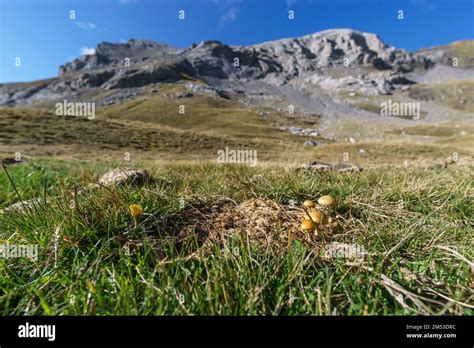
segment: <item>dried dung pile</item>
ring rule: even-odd
[[[207,215],[206,218],[206,227],[209,239],[224,242],[230,237],[237,235],[244,235],[248,237],[251,242],[256,242],[265,246],[287,246],[291,241],[296,240],[303,241],[312,245],[316,245],[321,242],[322,238],[331,236],[334,230],[326,226],[320,226],[318,233],[314,233],[303,232],[300,227],[301,222],[307,215],[303,207],[292,207],[285,205],[281,205],[269,199],[259,199],[256,198],[247,200],[238,205],[228,203]]]

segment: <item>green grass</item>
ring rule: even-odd
[[[466,262],[439,247],[449,247],[468,259],[473,259],[473,186],[469,169],[426,170],[394,168],[368,169],[361,173],[343,173],[307,174],[277,167],[258,168],[224,165],[186,165],[146,166],[158,180],[139,187],[100,188],[77,198],[77,210],[70,207],[72,185],[85,186],[117,163],[92,163],[37,160],[9,167],[9,172],[24,199],[43,195],[45,179],[51,204],[39,206],[24,214],[6,213],[0,216],[0,238],[11,243],[40,245],[38,261],[23,259],[0,259],[0,314],[5,315],[43,314],[52,315],[122,315],[181,314],[266,315],[336,314],[341,315],[458,314],[473,315],[472,275]],[[253,197],[268,198],[286,206],[292,199],[298,202],[330,193],[338,200],[333,213],[340,215],[343,230],[328,240],[362,245],[369,253],[363,265],[352,265],[341,259],[322,259],[316,249],[300,239],[282,248],[265,248],[244,232],[218,241],[193,230],[196,218],[202,220],[208,209],[226,197],[238,203]],[[18,200],[5,174],[0,174],[0,209]],[[131,203],[142,204],[145,214],[138,230],[133,229],[127,207]],[[387,277],[415,296],[421,296],[418,305],[405,296],[398,298],[386,288]],[[55,268],[53,248],[55,231],[58,226],[61,234]],[[137,246],[129,256],[122,247],[127,240]],[[205,250],[198,258],[186,257],[197,250]],[[412,279],[403,275],[407,269],[417,276]],[[274,225],[267,233],[282,233]],[[263,176],[258,180],[252,180],[257,173]]]
[[[296,141],[298,137],[269,125],[271,119],[282,119],[286,116],[282,113],[267,109],[270,119],[264,119],[258,115],[260,109],[252,108],[236,102],[220,98],[216,98],[203,94],[193,93],[193,97],[188,98],[174,99],[167,96],[180,92],[187,91],[182,84],[162,85],[159,93],[105,108],[100,110],[99,117],[132,121],[139,121],[149,124],[158,125],[196,132],[202,134],[211,134],[215,136],[238,136],[240,139],[271,142],[282,141]],[[184,106],[184,114],[180,114],[180,106]]]
[[[202,133],[195,129],[189,129],[129,120],[125,121],[111,119],[101,115],[93,120],[75,117],[59,117],[48,111],[16,108],[3,108],[0,123],[0,134],[1,144],[12,151],[17,151],[32,156],[63,156],[72,154],[76,157],[85,158],[99,158],[115,152],[115,159],[123,158],[123,153],[128,151],[132,154],[143,153],[148,153],[156,159],[166,157],[170,158],[189,159],[198,157],[207,159],[215,158],[218,150],[227,147],[237,149],[256,149],[263,155],[261,159],[279,156],[288,149],[295,150],[304,141],[302,137],[296,143],[296,137],[282,131],[277,132],[281,138],[276,138],[269,132],[268,136],[252,137],[239,136],[220,132],[212,132]]]
[[[474,81],[455,81],[449,81],[438,83],[427,85],[429,84],[421,84],[412,86],[409,92],[409,97],[420,100],[434,101],[442,105],[444,105],[467,112],[474,113]]]

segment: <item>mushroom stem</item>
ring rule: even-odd
[[[309,217],[310,220],[314,222],[311,217],[307,209],[303,206],[303,209],[308,217]]]
[[[133,217],[134,225],[135,229],[137,229],[139,225],[138,217]]]

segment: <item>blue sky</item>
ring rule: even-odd
[[[90,51],[101,41],[118,42],[132,38],[142,38],[156,40],[179,47],[185,47],[203,40],[215,39],[231,45],[244,45],[282,38],[299,36],[331,28],[347,28],[376,33],[388,44],[411,50],[449,43],[461,39],[473,39],[474,0],[223,0],[0,0],[0,82],[27,81],[56,76],[59,65]],[[397,20],[397,10],[404,10],[404,20]],[[288,13],[290,9],[295,11],[295,20],[288,20]],[[185,10],[185,20],[179,20],[178,15],[179,10]],[[21,67],[15,67],[15,57],[21,58]],[[71,9],[75,11],[76,18],[72,21],[69,17]]]

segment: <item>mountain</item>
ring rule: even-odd
[[[222,91],[222,95],[235,93],[238,85],[257,81],[273,86],[292,86],[301,90],[316,84],[331,90],[353,90],[355,86],[367,94],[387,94],[411,83],[403,74],[419,69],[426,70],[434,65],[433,60],[420,54],[414,54],[386,45],[374,34],[360,32],[348,29],[337,29],[324,31],[301,37],[273,41],[251,46],[229,46],[217,41],[205,41],[183,49],[148,40],[131,40],[125,43],[115,44],[105,42],[98,45],[94,54],[83,56],[60,67],[58,78],[35,84],[5,84],[0,87],[0,105],[19,105],[79,97],[89,89],[99,88],[109,90],[134,88],[189,79],[197,80]]]

